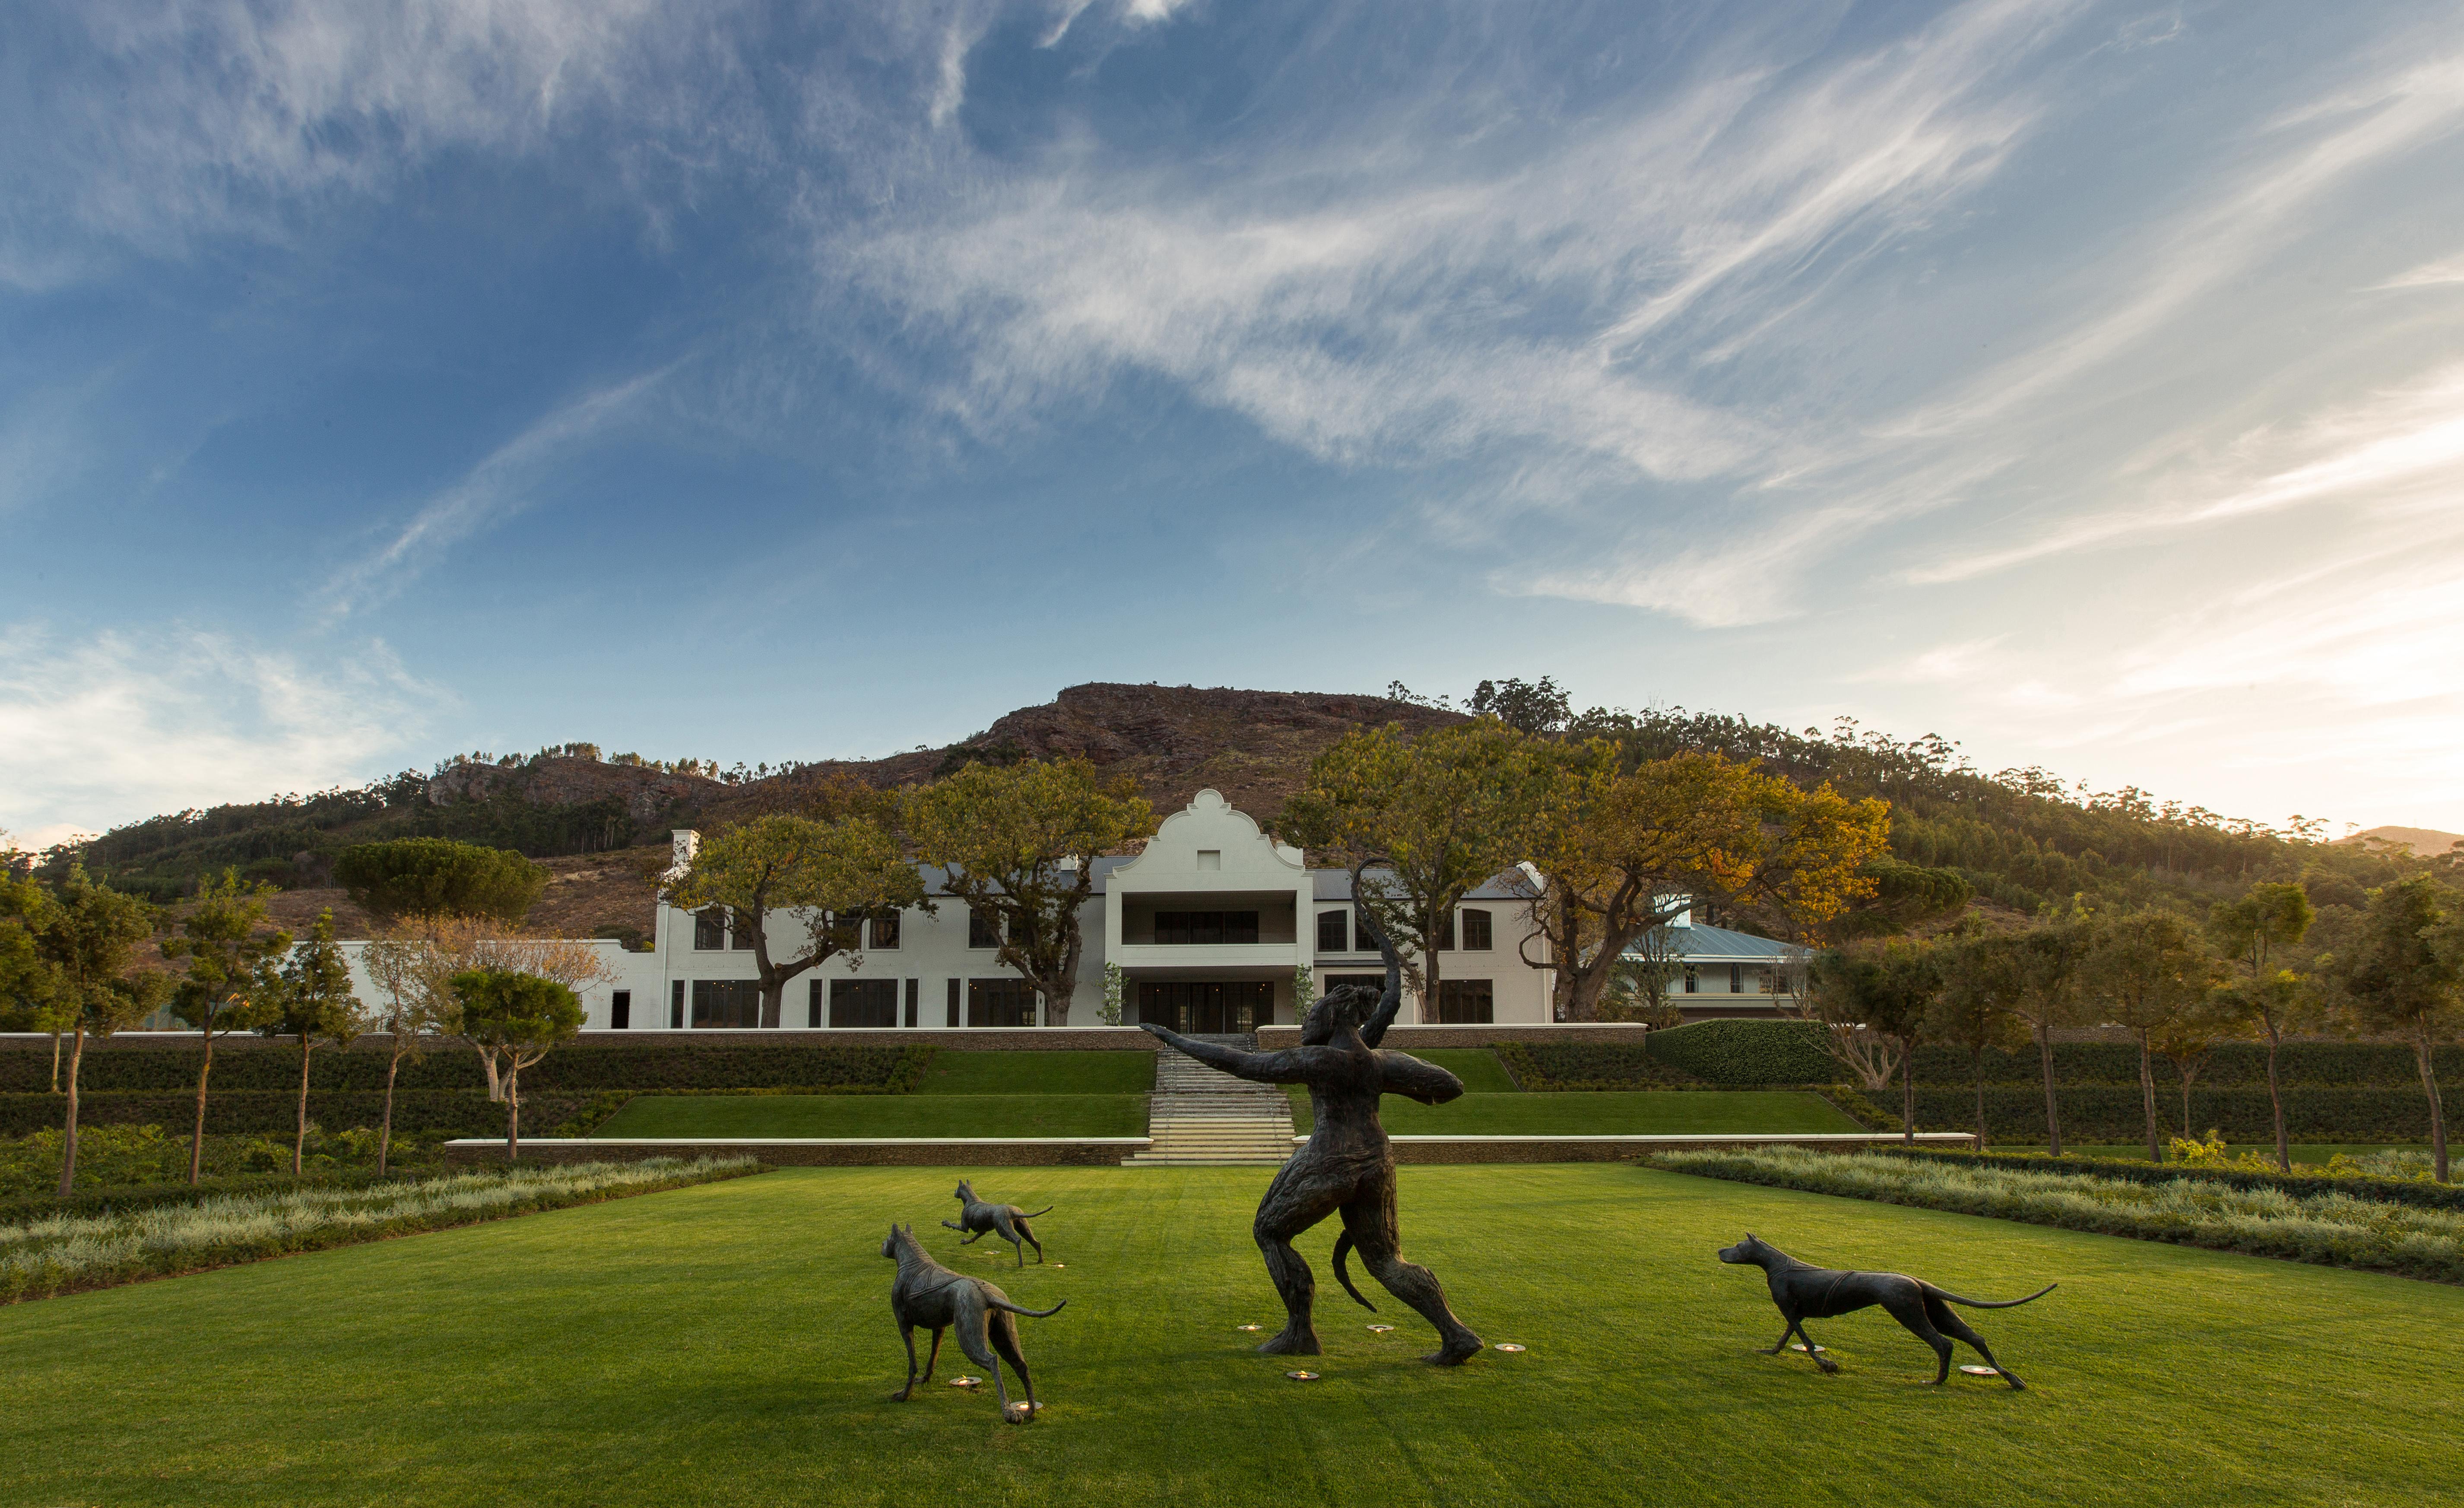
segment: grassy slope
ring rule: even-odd
[[[949,1051],[937,1052],[916,1092],[923,1094],[971,1095],[1146,1094],[1154,1086],[1155,1054],[1125,1051]]]
[[[803,1170],[0,1310],[0,1362],[14,1402],[0,1417],[0,1503],[771,1503],[1245,1504],[1275,1499],[1398,1508],[1426,1503],[2290,1503],[2418,1501],[2453,1475],[2451,1336],[2464,1322],[2464,1289],[1609,1167],[1403,1169],[1401,1202],[1409,1253],[1433,1266],[1476,1329],[1532,1348],[1441,1373],[1412,1362],[1427,1334],[1408,1313],[1386,1339],[1326,1282],[1320,1384],[1291,1384],[1231,1325],[1271,1320],[1272,1301],[1246,1232],[1264,1170],[998,1169],[1001,1196],[1061,1208],[1040,1224],[1058,1267],[1014,1272],[935,1227],[956,1169]],[[1815,1324],[1846,1370],[1823,1379],[1802,1358],[1751,1355],[1779,1330],[1757,1274],[1720,1266],[1711,1250],[1749,1228],[1812,1259],[1910,1270],[1990,1298],[2062,1280],[2052,1299],[1976,1321],[2033,1390],[1965,1379],[1930,1389],[1928,1353],[1875,1312]],[[935,1385],[908,1406],[886,1401],[904,1372],[876,1244],[891,1217],[912,1218],[936,1253],[1063,1315],[1021,1325],[1049,1410],[1032,1430],[999,1425],[992,1401]],[[1596,1278],[1569,1273],[1569,1253],[1617,1264]],[[211,1400],[282,1400],[275,1416]],[[1324,1272],[1326,1228],[1305,1244]]]
[[[1146,1094],[1047,1094],[975,1095],[939,1093],[900,1096],[638,1096],[594,1134],[601,1137],[926,1137],[1135,1136],[1145,1134]]]
[[[1653,1134],[1853,1132],[1864,1129],[1816,1095],[1795,1091],[1637,1091],[1567,1093],[1467,1093],[1447,1104],[1430,1107],[1391,1094],[1381,1101],[1380,1118],[1389,1134]],[[1292,1091],[1296,1129],[1307,1131],[1311,1124],[1306,1092]]]

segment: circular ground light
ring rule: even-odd
[[[1965,1374],[1983,1377],[1999,1376],[1997,1368],[1979,1365],[1963,1365],[1958,1369]]]
[[[1809,1348],[1804,1343],[1792,1343],[1791,1349],[1800,1352],[1807,1352]],[[1813,1352],[1827,1352],[1827,1347],[1816,1345],[1812,1347]]]
[[[1368,1324],[1367,1328],[1370,1332],[1382,1334],[1392,1332],[1395,1328],[1392,1324],[1378,1323]]]
[[[970,1376],[959,1376],[949,1379],[948,1386],[964,1388],[973,1388],[980,1386],[983,1380],[978,1377]]]
[[[1521,1353],[1526,1351],[1527,1347],[1521,1344],[1512,1343],[1499,1343],[1493,1347],[1501,1352]]]
[[[1236,1329],[1246,1332],[1254,1332],[1259,1331],[1263,1328],[1260,1324],[1248,1323],[1236,1325]]]
[[[1312,1371],[1303,1370],[1293,1370],[1284,1373],[1288,1379],[1306,1382],[1320,1380],[1321,1374]]]

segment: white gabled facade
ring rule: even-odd
[[[1100,1026],[1107,963],[1119,965],[1125,983],[1124,1026],[1148,1019],[1194,1033],[1243,1032],[1264,1024],[1293,1024],[1309,1002],[1295,999],[1300,969],[1308,969],[1316,994],[1349,978],[1378,979],[1379,956],[1353,929],[1347,870],[1309,867],[1300,849],[1280,843],[1211,788],[1164,820],[1138,856],[1096,861],[1094,893],[1079,918],[1085,943],[1070,1027]],[[834,957],[790,981],[773,1019],[760,1016],[750,947],[738,948],[718,912],[691,913],[659,901],[649,951],[597,940],[608,979],[583,991],[587,1032],[704,1029],[817,1031],[858,1029],[976,1030],[1041,1027],[1040,1003],[1019,975],[996,962],[997,942],[961,904],[942,897],[938,870],[922,872],[935,906],[868,922],[862,951]],[[1550,1020],[1552,970],[1524,962],[1529,926],[1525,901],[1501,883],[1477,890],[1458,908],[1454,943],[1440,962],[1441,999],[1431,1018],[1473,1024],[1540,1024]],[[1694,990],[1671,996],[1689,1009],[1723,1005],[1752,1012],[1771,1009],[1769,980],[1785,946],[1720,929],[1688,927],[1683,952]],[[676,864],[689,863],[698,838],[683,830],[674,835]],[[354,944],[345,944],[363,999],[373,999]],[[785,913],[778,929],[801,935],[803,918]]]

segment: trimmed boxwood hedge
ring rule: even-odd
[[[302,1188],[363,1189],[381,1183],[411,1183],[427,1176],[444,1176],[443,1170],[430,1173],[398,1168],[382,1176],[371,1168],[312,1170],[296,1180],[287,1171],[248,1174],[204,1180],[193,1186],[184,1183],[77,1190],[66,1198],[44,1194],[0,1200],[0,1227],[55,1215],[81,1216],[198,1202],[206,1198],[286,1191]]]
[[[393,1125],[398,1135],[502,1136],[507,1107],[478,1092],[413,1090],[396,1093]],[[194,1120],[194,1094],[80,1093],[79,1117],[83,1125],[158,1125],[184,1135]],[[289,1135],[296,1127],[297,1093],[214,1092],[209,1097],[206,1129],[211,1134]],[[311,1091],[308,1107],[309,1118],[327,1130],[378,1126],[384,1114],[382,1093]],[[61,1126],[65,1111],[64,1095],[0,1093],[0,1135],[13,1136]],[[588,1103],[588,1096],[533,1094],[526,1087],[522,1099],[523,1126],[542,1132],[575,1117]]]
[[[2429,1135],[2428,1102],[2420,1090],[2296,1086],[2284,1090],[2287,1133],[2290,1140],[2318,1143],[2425,1142]],[[2057,1104],[2065,1139],[2130,1143],[2145,1141],[2145,1118],[2140,1089],[2133,1085],[2057,1085]],[[2273,1143],[2271,1101],[2264,1087],[2197,1088],[2190,1095],[2194,1132],[2217,1129],[2233,1144]],[[2046,1128],[2041,1086],[1989,1086],[1985,1093],[1987,1134],[1996,1140],[2044,1140]],[[1920,1087],[1916,1097],[1921,1130],[1969,1130],[1975,1125],[1975,1091]],[[2157,1104],[2159,1132],[2179,1134],[2180,1094],[2160,1084]],[[1895,1093],[1877,1097],[1896,1103]]]
[[[1808,1020],[1711,1019],[1648,1034],[1644,1046],[1652,1060],[1724,1087],[1828,1083],[1840,1077],[1840,1066],[1824,1048],[1821,1026]]]
[[[2421,1208],[2464,1212],[2464,1187],[2410,1180],[2267,1171],[2241,1169],[2191,1167],[2180,1164],[2152,1165],[2140,1161],[2026,1153],[1877,1147],[1865,1150],[1916,1160],[1952,1163],[1967,1166],[2009,1167],[2036,1171],[2083,1174],[2144,1184],[2159,1184],[2185,1177],[2213,1181],[2240,1189],[2276,1189],[2297,1196],[2335,1193]]]
[[[1522,1089],[1539,1091],[1622,1090],[1640,1088],[1711,1087],[1696,1076],[1652,1060],[1644,1044],[1555,1044],[1503,1041],[1489,1044]]]
[[[2277,1059],[2279,1082],[2290,1085],[2419,1089],[2418,1072],[2411,1048],[2394,1043],[2296,1042],[2285,1044]],[[2056,1080],[2058,1085],[2119,1084],[2137,1086],[2138,1048],[2130,1042],[2058,1042],[2054,1047]],[[2194,1082],[2198,1086],[2266,1086],[2265,1048],[2249,1042],[2219,1045]],[[1976,1067],[1967,1052],[1937,1045],[1923,1045],[1916,1052],[1916,1078],[1920,1086],[1974,1085]],[[2037,1048],[2031,1045],[2014,1052],[1988,1051],[1983,1064],[1988,1084],[2038,1084],[2042,1079]],[[2442,1081],[2464,1082],[2464,1045],[2440,1048],[2432,1059]],[[2152,1065],[2160,1085],[2180,1083],[2170,1061],[2158,1057]]]
[[[577,1043],[559,1048],[521,1075],[525,1093],[586,1094],[605,1089],[797,1087],[809,1092],[901,1092],[912,1084],[933,1049],[800,1041],[723,1044],[689,1041]],[[80,1089],[88,1091],[161,1092],[193,1088],[203,1049],[192,1041],[180,1046],[90,1044],[80,1070]],[[229,1038],[217,1042],[210,1083],[213,1092],[296,1090],[299,1058],[293,1044]],[[402,1065],[398,1089],[463,1092],[485,1089],[479,1056],[457,1038],[435,1042]],[[389,1054],[380,1047],[318,1051],[311,1060],[311,1091],[383,1091]],[[0,1045],[0,1094],[47,1092],[51,1082],[50,1043],[19,1041]]]

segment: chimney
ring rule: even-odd
[[[698,834],[694,829],[671,829],[671,865],[662,875],[662,881],[671,884],[681,879],[690,868],[697,853]]]

